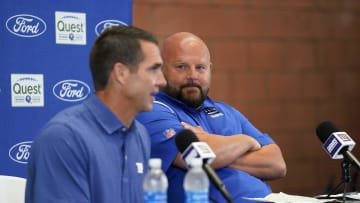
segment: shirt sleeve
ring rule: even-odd
[[[262,132],[258,129],[242,114],[238,111],[237,112],[237,116],[238,116],[240,120],[242,133],[250,136],[257,140],[261,146],[263,146],[274,143],[273,139],[267,134]]]
[[[28,169],[28,176],[26,196],[26,202],[46,203],[51,202],[67,203],[74,202],[90,202],[89,187],[87,181],[88,178],[86,173],[87,163],[86,153],[79,140],[77,140],[70,129],[58,124],[53,124],[47,126],[35,140],[31,149],[31,154]]]
[[[225,126],[221,128],[219,127],[216,128],[221,130],[219,131],[224,131],[228,128],[227,132],[222,133],[223,135],[240,134],[244,134],[252,137],[258,141],[261,146],[265,146],[266,145],[275,143],[271,137],[267,134],[262,132],[258,129],[240,112],[236,109],[224,103],[219,102],[220,106],[218,107],[221,108],[225,115],[226,120],[225,118],[223,121],[223,126]],[[220,122],[213,124],[216,125],[220,125],[221,122]]]
[[[137,118],[147,129],[151,138],[151,157],[160,158],[162,159],[162,169],[166,172],[174,160],[178,152],[175,141],[175,135],[179,132],[184,129],[176,113],[168,107],[162,105],[158,103],[153,103],[153,111],[141,113]]]
[[[246,119],[246,120],[247,121],[242,124],[244,132],[244,134],[248,135],[252,137],[257,140],[260,144],[261,146],[265,146],[266,145],[275,143],[271,137],[267,134],[260,131],[255,127],[254,126],[250,121]]]

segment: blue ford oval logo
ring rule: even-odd
[[[77,80],[64,80],[55,84],[53,88],[53,93],[58,99],[69,102],[75,102],[83,100],[87,98],[87,97],[90,93],[90,87],[85,83],[81,81]]]
[[[32,143],[32,141],[26,141],[24,142],[18,143],[11,147],[9,151],[9,157],[14,161],[18,163],[26,164],[27,163],[30,156],[30,151]]]
[[[6,27],[9,32],[15,35],[22,37],[35,37],[39,36],[45,32],[46,30],[46,25],[45,21],[38,17],[33,15],[25,14],[20,14],[10,17],[6,22]]]
[[[95,30],[96,35],[98,36],[107,28],[114,26],[123,25],[127,26],[128,25],[124,22],[117,20],[109,20],[111,19],[102,21],[96,25]]]

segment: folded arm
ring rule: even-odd
[[[194,127],[186,123],[181,123],[184,127],[193,131],[199,139],[200,141],[207,142],[216,155],[216,158],[212,164],[213,168],[231,167],[232,168],[241,170],[259,178],[266,180],[277,179],[285,176],[286,172],[286,165],[279,147],[275,144],[271,144],[261,147],[259,143],[253,138],[244,134],[240,134],[229,136],[221,136],[207,133],[199,126]]]
[[[280,149],[278,145],[274,144],[268,144],[270,145],[263,146],[260,150],[249,152],[240,157],[235,161],[229,165],[229,167],[241,170],[246,172],[252,175],[260,178],[266,180],[271,180],[281,178],[286,175],[286,165],[284,160]]]

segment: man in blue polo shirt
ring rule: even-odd
[[[241,197],[263,197],[271,193],[271,189],[264,181],[284,177],[286,173],[286,166],[280,149],[268,135],[261,132],[251,124],[247,118],[238,111],[225,103],[211,100],[207,95],[210,87],[211,75],[211,64],[209,50],[203,41],[198,37],[190,33],[183,32],[173,34],[164,41],[161,51],[164,63],[163,72],[168,83],[156,97],[152,111],[140,114],[137,119],[143,123],[149,132],[152,144],[151,157],[162,157],[163,169],[166,173],[169,180],[168,199],[170,203],[184,203],[183,181],[186,171],[186,167],[179,153],[174,140],[177,133],[185,128],[192,130],[201,141],[207,142],[216,154],[216,158],[212,165],[223,182],[235,202],[247,202]],[[210,202],[227,202],[218,190],[211,185],[209,193]]]
[[[138,28],[129,26],[114,26],[104,31],[96,40],[90,55],[90,66],[95,89],[95,94],[90,95],[88,99],[81,104],[65,109],[49,121],[34,140],[28,165],[28,173],[26,189],[26,203],[120,203],[143,203],[142,181],[147,169],[148,160],[150,156],[150,141],[144,126],[134,119],[139,112],[152,110],[153,97],[166,82],[161,70],[162,62],[157,40],[152,34]]]

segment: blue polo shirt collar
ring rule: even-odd
[[[115,115],[95,94],[91,94],[88,98],[84,103],[85,105],[94,116],[97,121],[104,129],[109,135],[114,134],[116,131],[121,130],[119,131],[124,132],[128,130],[128,128],[121,123],[121,122]]]
[[[174,98],[166,94],[166,93],[161,92],[156,95],[156,98],[160,98],[160,100],[164,100],[177,105],[179,106],[179,108],[186,110],[193,113],[202,111],[207,108],[211,108],[215,107],[215,106],[212,100],[208,97],[207,96],[200,109],[195,109],[190,107],[186,104],[181,101]]]

